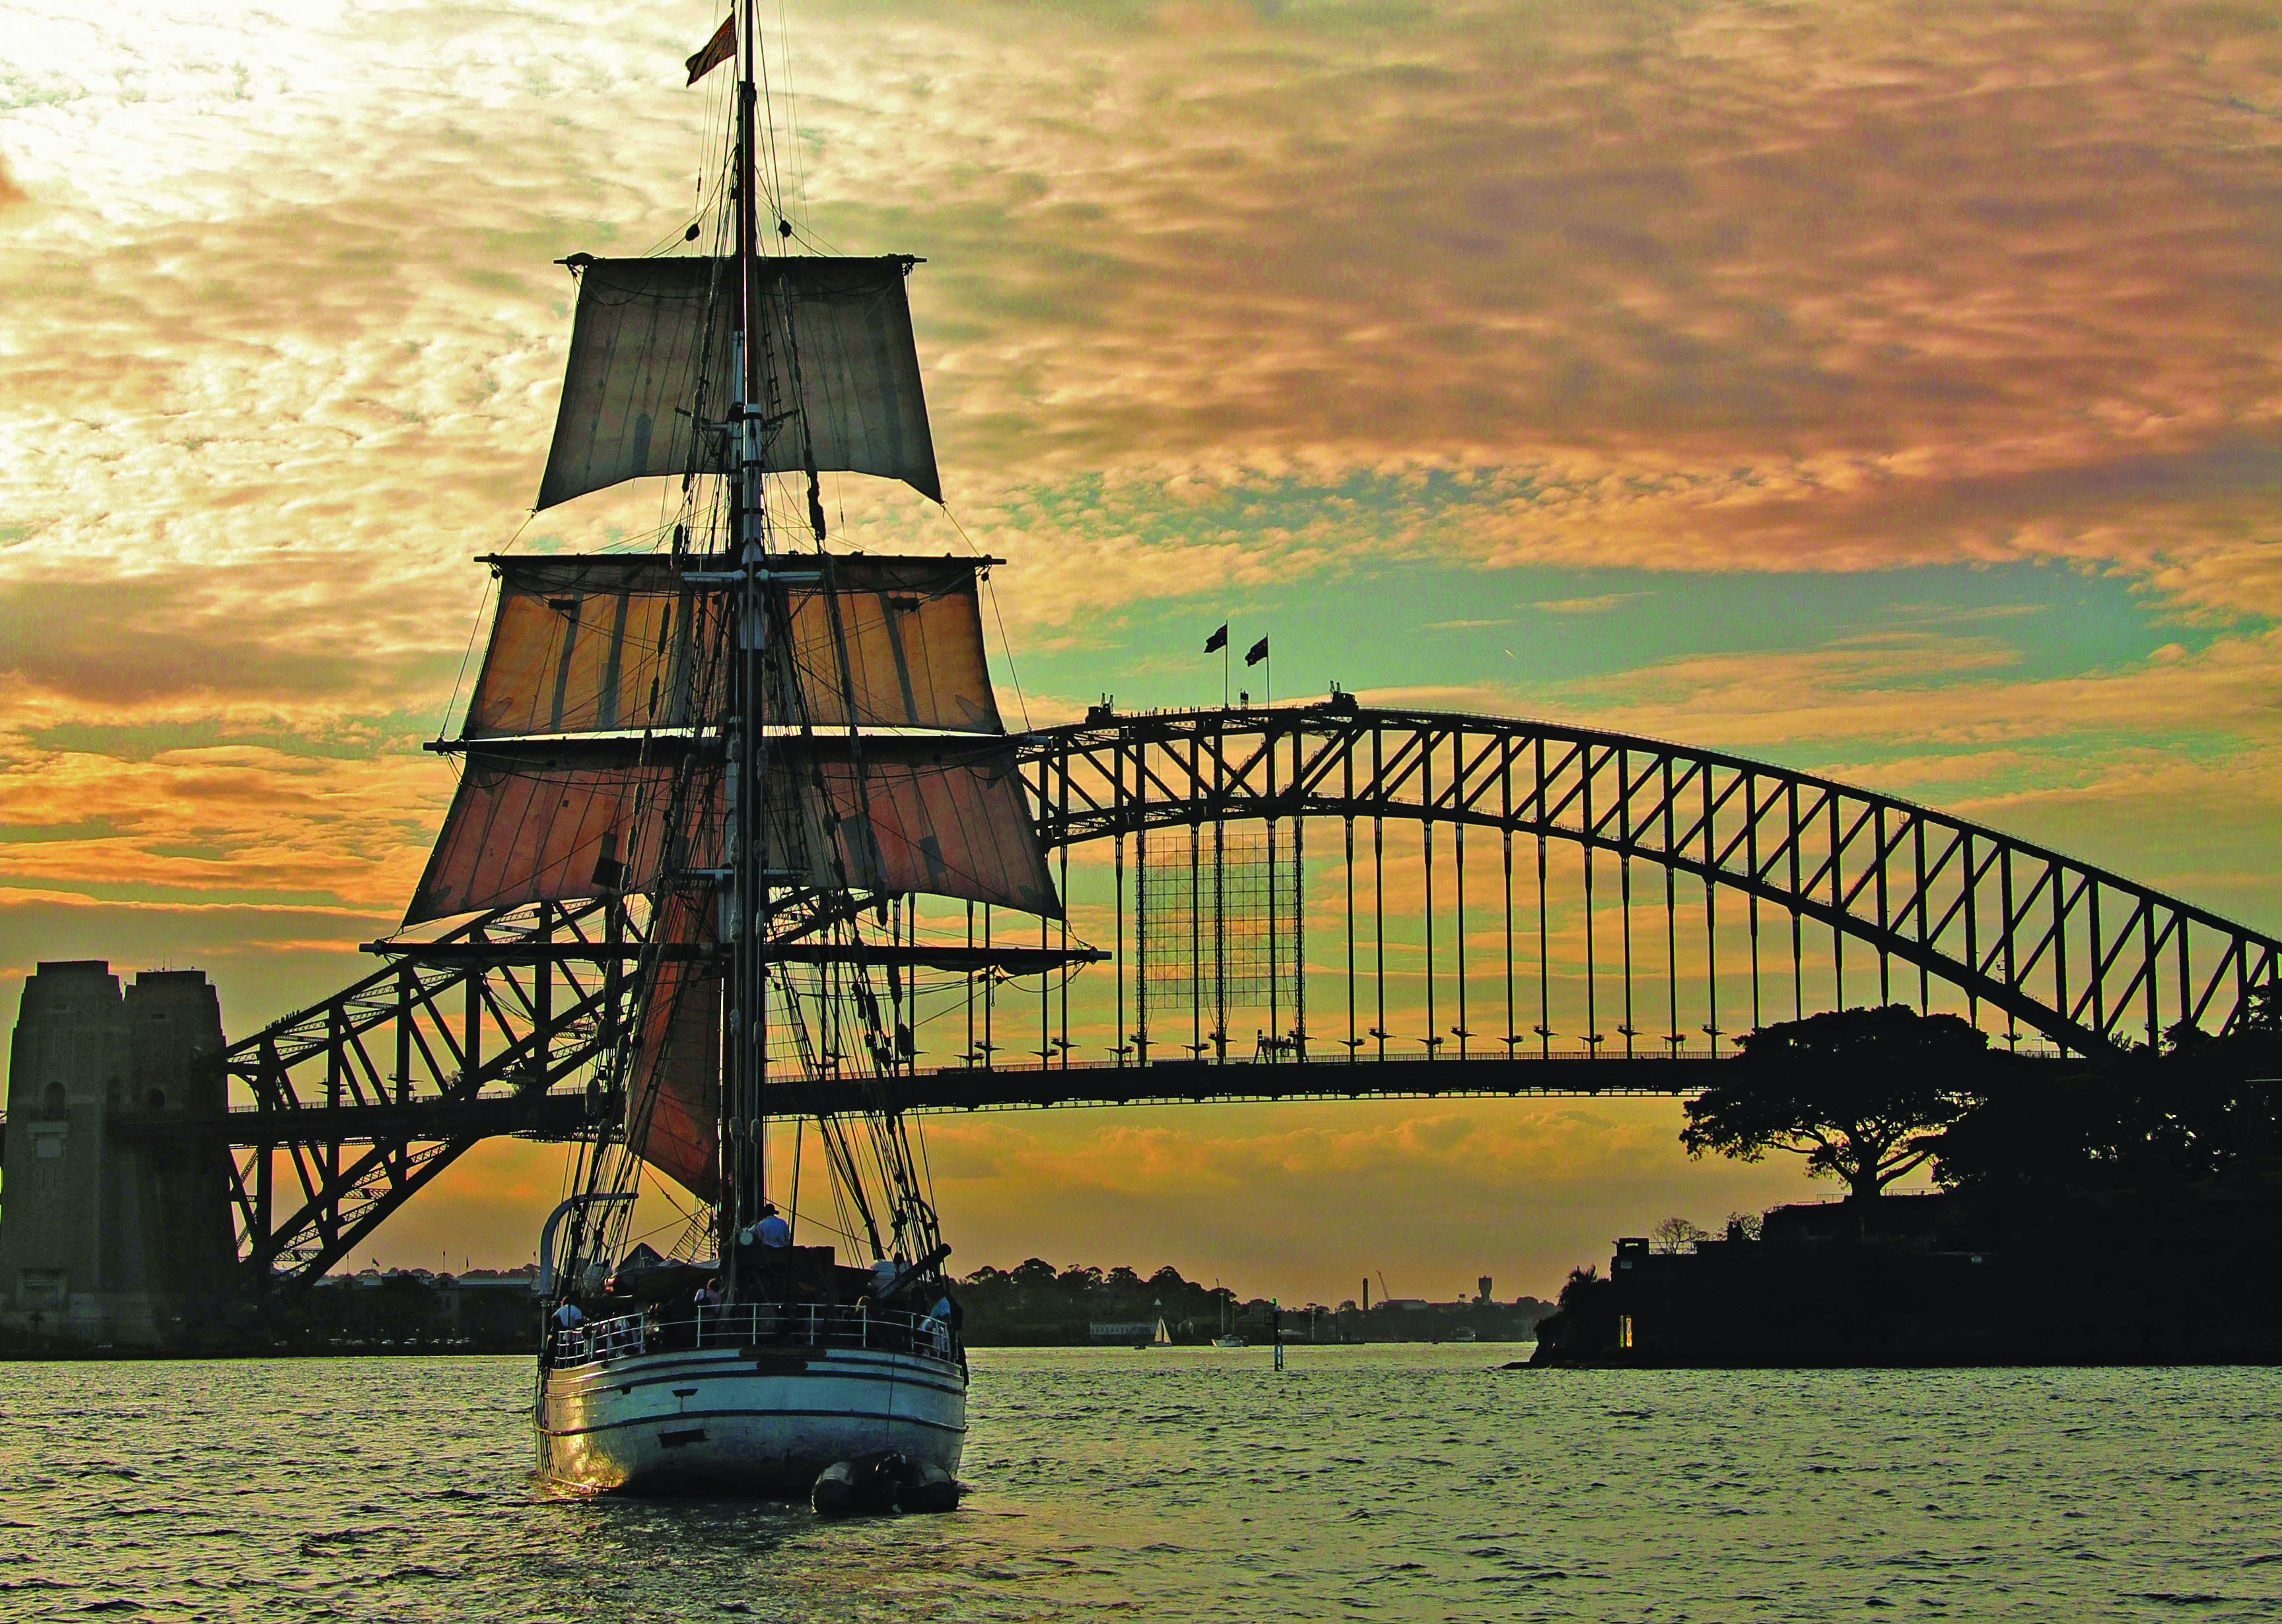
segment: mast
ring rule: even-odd
[[[741,0],[736,193],[738,282],[735,522],[739,573],[733,710],[728,734],[728,918],[721,932],[732,947],[732,977],[727,1003],[721,1146],[726,1164],[719,1252],[734,1299],[738,1230],[758,1218],[764,1194],[762,1092],[765,1066],[767,968],[764,961],[766,746],[763,710],[767,647],[765,473],[761,435],[776,414],[763,382],[775,376],[762,352],[767,339],[758,267],[756,33],[753,0]]]
[[[536,509],[638,478],[679,477],[686,506],[671,554],[487,558],[501,585],[491,639],[459,737],[433,742],[466,765],[403,925],[604,896],[648,905],[646,926],[614,914],[598,951],[622,972],[628,1017],[609,1061],[624,1110],[584,1156],[585,1203],[571,1218],[569,1257],[601,1261],[632,1216],[622,1200],[647,1164],[710,1207],[726,1285],[739,1293],[737,1235],[757,1219],[767,1189],[765,1118],[810,1114],[811,1087],[850,1066],[871,1086],[863,1110],[818,1115],[826,1163],[876,1256],[924,1256],[938,1239],[896,1097],[910,1043],[870,985],[886,969],[888,1010],[904,1008],[898,960],[865,939],[865,909],[895,939],[891,899],[929,893],[1058,917],[1062,910],[989,677],[977,586],[993,560],[856,554],[828,560],[819,475],[825,469],[896,480],[932,502],[942,498],[905,290],[913,255],[762,257],[759,25],[753,0],[739,0],[691,68],[692,80],[736,57],[736,122],[730,161],[734,252],[697,258],[566,256],[578,293],[563,396]],[[817,556],[781,557],[768,507],[770,475],[803,476]],[[719,514],[723,528],[692,557],[695,502]],[[395,940],[374,948],[412,957],[470,943]],[[1024,962],[1075,963],[1099,954],[1021,949]],[[476,948],[513,963],[517,945],[478,935]],[[802,363],[830,385],[807,398]],[[911,941],[911,969],[935,955]]]

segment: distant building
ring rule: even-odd
[[[12,1044],[4,1172],[5,1211],[0,1218],[0,1322],[40,1334],[149,1344],[181,1335],[189,1305],[213,1294],[237,1265],[227,1148],[210,1130],[226,1107],[226,1085],[216,1058],[225,1046],[216,994],[200,971],[143,971],[126,989],[105,961],[43,962],[25,983]]]
[[[352,1274],[330,1274],[316,1281],[307,1303],[318,1323],[317,1335],[338,1345],[439,1348],[466,1345],[493,1350],[513,1350],[534,1345],[540,1328],[539,1302],[530,1288],[535,1269],[513,1272],[472,1271],[459,1276],[418,1269],[367,1270]]]

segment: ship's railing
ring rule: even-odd
[[[572,1328],[556,1330],[550,1337],[550,1362],[557,1365],[576,1365],[640,1353],[645,1346],[645,1322],[640,1314],[587,1322]]]
[[[671,1318],[630,1315],[589,1322],[576,1328],[554,1332],[549,1343],[550,1363],[559,1366],[580,1365],[644,1352],[735,1346],[852,1348],[915,1354],[954,1364],[961,1357],[959,1341],[950,1324],[935,1315],[880,1309],[865,1302],[850,1304],[797,1303],[701,1305]]]
[[[748,1303],[697,1307],[693,1329],[695,1346],[762,1344],[851,1347],[920,1353],[948,1360],[956,1358],[956,1344],[948,1323],[932,1315],[878,1309],[867,1303],[842,1305],[813,1303]],[[659,1328],[669,1333],[675,1327],[670,1321]]]

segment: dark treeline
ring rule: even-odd
[[[1169,1264],[1145,1277],[1132,1268],[1069,1267],[1061,1270],[1036,1257],[1010,1270],[980,1268],[959,1285],[966,1339],[975,1346],[1052,1346],[1125,1340],[1162,1319],[1171,1341],[1184,1343],[1207,1342],[1224,1329],[1255,1344],[1279,1334],[1286,1341],[1371,1342],[1525,1340],[1549,1305],[1526,1296],[1505,1303],[1481,1297],[1429,1303],[1416,1300],[1375,1304],[1364,1314],[1351,1301],[1334,1308],[1238,1298],[1234,1291],[1189,1281]],[[1127,1327],[1126,1334],[1097,1334],[1097,1327]]]
[[[424,1272],[369,1270],[358,1276],[334,1276],[283,1300],[259,1321],[201,1325],[166,1349],[117,1348],[67,1335],[43,1334],[39,1328],[0,1333],[0,1357],[138,1357],[144,1353],[290,1356],[425,1353],[530,1353],[539,1346],[543,1311],[525,1276],[485,1274],[479,1284]]]
[[[1893,1007],[1834,1012],[1751,1032],[1732,1071],[1688,1106],[1687,1148],[1750,1160],[1785,1151],[1848,1187],[1842,1203],[1779,1209],[1715,1237],[1673,1218],[1612,1265],[1577,1270],[1543,1333],[1547,1357],[1688,1362],[2282,1359],[2282,1278],[2271,1237],[2282,1225],[2282,986],[2255,988],[2224,1035],[2176,1025],[2159,1044],[2069,1063],[2016,1061],[1962,1020]],[[1887,1187],[1920,1169],[1931,1175],[1934,1195],[1894,1196]]]
[[[1219,1332],[1223,1306],[1231,1317],[1244,1315],[1246,1307],[1231,1290],[1190,1282],[1168,1264],[1145,1278],[1133,1268],[1072,1267],[1060,1270],[1035,1257],[1007,1271],[984,1266],[964,1279],[959,1289],[966,1340],[977,1345],[1052,1345],[1089,1342],[1092,1324],[1166,1320],[1169,1333],[1181,1341],[1206,1340]]]
[[[1952,1015],[1922,1016],[1900,1005],[1833,1012],[1763,1028],[1744,1037],[1734,1071],[1689,1104],[1681,1141],[1693,1156],[1713,1152],[1754,1161],[1772,1149],[1803,1155],[1810,1173],[1840,1179],[1855,1198],[1871,1198],[1897,1179],[1929,1163],[1936,1183],[1947,1189],[2032,1189],[2049,1194],[2131,1189],[2180,1194],[2226,1178],[2270,1179],[2282,1149],[2282,985],[2253,988],[2230,1032],[2215,1037],[2185,1023],[2171,1027],[2162,1044],[2057,1065],[1990,1051],[1986,1034]]]
[[[300,1295],[271,1318],[268,1329],[283,1351],[369,1351],[391,1349],[401,1351],[524,1352],[536,1347],[540,1330],[540,1307],[525,1280],[510,1279],[480,1290],[458,1284],[450,1275],[431,1277],[406,1271],[377,1277],[369,1272],[356,1277],[336,1277]]]

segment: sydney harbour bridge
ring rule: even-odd
[[[1547,722],[1364,707],[1339,692],[1315,705],[1120,714],[1102,705],[1079,723],[1019,736],[1023,784],[1070,907],[1062,922],[1021,916],[1036,960],[986,907],[903,901],[893,946],[880,947],[911,1042],[888,1061],[898,1104],[912,1112],[1073,1105],[1455,1095],[1691,1094],[1754,1025],[1858,1004],[1897,1001],[1971,1017],[1999,1043],[2056,1056],[2097,1056],[2156,1040],[2182,1021],[2216,1032],[2278,969],[2277,939],[2061,853],[1879,793],[1716,751]],[[177,1112],[141,1129],[228,1144],[240,1296],[314,1280],[477,1141],[501,1134],[563,1141],[599,1133],[622,1115],[600,1064],[624,1031],[640,949],[621,909],[602,900],[493,910],[422,944],[372,943],[380,967],[337,994],[227,1048],[231,1109],[189,1129]],[[1190,942],[1171,978],[1145,901],[1215,888],[1207,872],[1240,858],[1285,901],[1250,919],[1251,981],[1229,975],[1219,908],[1179,910]],[[783,1085],[787,1114],[853,1109],[826,1078]]]

